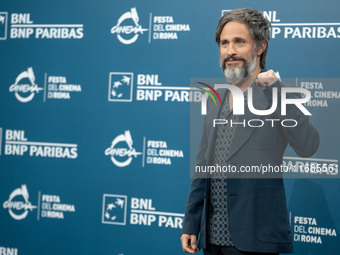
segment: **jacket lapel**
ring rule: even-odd
[[[207,123],[209,125],[207,130],[211,130],[209,138],[209,141],[207,151],[209,154],[210,155],[206,155],[208,160],[208,164],[211,165],[212,165],[216,136],[217,127],[214,128],[213,125],[213,120],[219,118],[220,112],[222,108],[223,107],[219,104],[218,103],[218,107],[209,107],[211,108],[209,114],[211,117]],[[223,90],[218,91],[221,98],[221,100],[223,103],[225,102],[228,90],[227,89],[223,89]]]
[[[252,119],[260,119],[261,117],[250,112],[248,107],[247,100],[245,100],[245,115],[239,115],[239,123],[245,121],[245,127],[243,124],[237,125],[236,131],[231,146],[227,160],[233,156],[244,144],[247,140],[252,134],[257,127],[250,127],[247,122]],[[253,83],[252,87],[253,95],[253,102],[254,108],[259,110],[263,110],[267,109],[269,103],[263,92],[263,89],[257,85]],[[259,125],[254,121],[250,124],[254,126]]]

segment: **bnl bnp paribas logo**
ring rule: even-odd
[[[123,195],[104,194],[103,197],[102,219],[102,223],[106,224],[125,225],[126,225],[127,202],[127,196]]]
[[[167,212],[163,211],[158,211],[153,205],[153,199],[149,198],[142,198],[132,197],[128,200],[128,196],[124,195],[110,194],[103,194],[102,217],[102,224],[123,225],[136,225],[151,227],[155,227],[171,229],[181,229],[183,224],[184,214],[180,213]],[[130,206],[129,210],[127,210],[128,201]]]
[[[8,209],[8,211],[11,217],[16,220],[22,220],[26,218],[29,212],[32,212],[34,208],[35,209],[38,207],[33,205],[32,204],[29,200],[29,195],[28,190],[26,185],[24,184],[19,188],[15,189],[9,196],[8,200],[3,203],[3,207],[4,209]]]
[[[0,40],[6,40],[7,38],[7,27],[8,13],[6,12],[0,12]]]
[[[191,87],[183,86],[172,86],[164,85],[159,74],[123,72],[109,72],[108,97],[108,102],[131,102],[134,100],[143,102],[148,101],[168,102],[172,103],[183,102],[200,102],[202,93],[200,92],[198,88],[192,89]]]
[[[127,102],[132,102],[133,86],[133,73],[127,72],[112,72],[110,73],[109,82],[109,90],[108,101]]]
[[[29,67],[28,69],[20,73],[16,78],[14,83],[10,86],[9,91],[14,93],[15,96],[17,100],[23,103],[25,103],[31,101],[37,93],[38,93],[45,88],[38,87],[38,86],[35,81],[35,75],[32,67]]]

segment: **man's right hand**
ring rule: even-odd
[[[197,248],[197,237],[196,235],[182,234],[181,237],[181,239],[183,251],[189,253],[194,254],[200,250],[201,249]]]

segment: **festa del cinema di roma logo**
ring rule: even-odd
[[[35,82],[35,76],[32,67],[30,67],[25,71],[21,72],[17,77],[14,84],[11,85],[9,89],[10,92],[14,92],[15,96],[17,100],[23,103],[29,102],[30,101],[34,98],[35,94],[36,93],[40,93],[38,92],[44,89],[39,87],[38,86]]]
[[[9,213],[13,219],[18,220],[22,220],[26,218],[30,210],[31,212],[32,210],[37,208],[37,206],[33,206],[29,200],[29,194],[27,188],[28,187],[24,184],[19,188],[15,189],[9,196],[9,199],[3,203],[3,207],[4,209],[8,209]]]
[[[117,37],[120,42],[124,44],[130,44],[135,43],[139,36],[139,34],[143,34],[146,30],[147,32],[149,30],[144,28],[138,23],[139,21],[139,17],[137,11],[135,7],[134,7],[129,11],[124,13],[118,20],[117,25],[113,26],[111,29],[111,33],[113,34],[117,34]],[[127,20],[132,20],[132,21],[134,25],[127,25],[122,24]]]
[[[132,146],[133,142],[130,131],[128,130],[122,134],[117,136],[112,142],[110,147],[105,150],[105,155],[110,157],[112,161],[116,166],[120,167],[124,167],[129,165],[133,159],[133,158],[137,158],[137,156],[142,154],[141,152],[137,152]]]

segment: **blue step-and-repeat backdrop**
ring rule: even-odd
[[[0,254],[103,254],[107,255],[158,254],[170,255],[182,253],[180,237],[186,201],[190,183],[190,102],[198,99],[190,87],[190,78],[221,78],[217,46],[214,40],[214,34],[219,19],[225,11],[241,7],[250,7],[260,10],[273,24],[266,67],[278,71],[281,78],[292,78],[296,86],[310,89],[313,98],[306,106],[312,113],[311,121],[319,130],[321,142],[318,152],[309,159],[298,158],[291,150],[287,150],[283,163],[297,169],[315,162],[336,171],[324,171],[323,178],[307,178],[316,173],[306,173],[306,179],[285,179],[288,204],[296,254],[339,254],[340,199],[340,181],[337,177],[340,138],[339,133],[340,90],[339,86],[340,32],[339,2],[334,0],[318,1],[221,1],[151,1],[65,0],[53,1],[31,0],[2,0],[0,6],[0,230]]]

